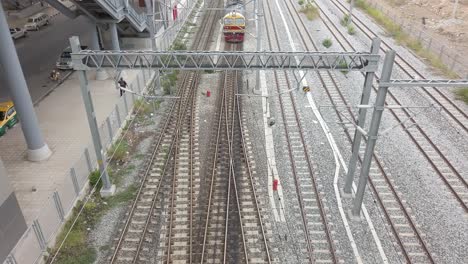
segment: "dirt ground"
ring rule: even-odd
[[[446,43],[452,49],[454,54],[461,54],[465,59],[468,55],[468,0],[458,0],[458,6],[455,19],[451,19],[454,6],[455,0],[371,0],[371,2],[376,2],[388,9],[392,9],[406,18],[414,21],[414,24],[421,28],[425,28],[432,33],[435,38]],[[422,21],[424,16],[426,19],[426,25],[424,26]]]

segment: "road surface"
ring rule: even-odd
[[[38,31],[28,31],[28,37],[15,40],[15,45],[33,102],[36,102],[52,88],[56,84],[48,79],[50,72],[54,69],[56,60],[60,55],[63,49],[69,45],[68,38],[75,35],[80,36],[81,43],[85,45],[89,45],[91,29],[92,25],[84,15],[72,20],[61,14],[51,18],[51,23],[47,26],[43,27]],[[0,99],[9,98],[9,89],[6,87],[4,78],[0,75]],[[61,72],[62,77],[67,72]]]

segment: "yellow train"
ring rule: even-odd
[[[235,42],[239,43],[244,41],[245,29],[246,20],[243,14],[244,10],[243,6],[240,2],[232,3],[225,8],[226,15],[223,18],[223,31],[224,37],[226,42]]]

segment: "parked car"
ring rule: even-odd
[[[25,29],[28,30],[39,30],[39,28],[45,25],[48,25],[50,17],[46,14],[42,13],[39,13],[29,18],[27,24],[25,25]]]
[[[56,64],[56,68],[63,70],[68,70],[73,69],[71,54],[71,49],[69,45],[68,47],[64,49],[57,61]],[[81,46],[81,49],[84,50],[88,48],[87,46]]]
[[[6,102],[1,102],[0,105],[0,136],[4,135],[7,131],[8,129],[13,127],[18,121],[17,115],[12,101],[8,101]]]
[[[17,39],[22,37],[26,37],[27,35],[27,31],[25,29],[17,28],[10,28],[10,32],[13,39]]]

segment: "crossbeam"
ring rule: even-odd
[[[428,80],[424,79],[395,79],[388,82],[379,83],[379,86],[392,87],[468,87],[468,79],[455,80],[439,79]]]
[[[104,68],[127,69],[155,68],[160,69],[195,70],[272,70],[276,69],[281,70],[299,70],[303,69],[316,70],[333,70],[350,71],[373,72],[377,70],[380,55],[363,52],[277,52],[270,51],[256,52],[192,51],[104,51],[80,50],[79,40],[71,39],[73,66],[75,70],[87,70]]]

